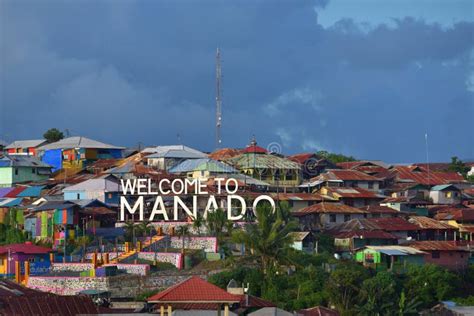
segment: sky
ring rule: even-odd
[[[222,147],[245,147],[254,135],[261,146],[287,154],[325,150],[354,156],[361,159],[377,159],[395,163],[423,162],[428,161],[448,161],[453,156],[474,160],[474,2],[469,0],[387,0],[382,2],[377,0],[244,0],[240,1],[220,0],[102,1],[0,0],[0,140],[37,139],[49,128],[55,127],[74,136],[85,136],[108,143],[125,146],[183,144],[205,151],[215,150],[215,53],[218,46],[222,55],[223,112]]]

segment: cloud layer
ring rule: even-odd
[[[393,162],[425,160],[424,133],[429,133],[429,149],[432,160],[446,160],[453,155],[474,159],[474,137],[472,132],[474,71],[474,22],[459,22],[447,27],[410,17],[393,20],[390,26],[381,24],[366,28],[355,20],[342,19],[327,28],[318,24],[318,16],[327,1],[260,1],[237,3],[218,1],[184,1],[175,2],[59,1],[0,1],[0,94],[0,138],[12,139],[38,137],[49,127],[68,128],[72,133],[122,145],[177,143],[179,139],[186,144],[206,150],[214,149],[215,49],[221,47],[224,79],[223,146],[244,147],[254,134],[261,145],[279,141],[285,153],[322,149],[342,152],[363,158],[381,159]]]

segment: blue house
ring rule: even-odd
[[[99,159],[123,158],[123,151],[125,148],[104,143],[84,137],[78,137],[69,137],[56,142],[39,147],[38,150],[42,160],[52,166],[54,171],[61,169],[82,169]]]

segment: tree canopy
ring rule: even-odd
[[[59,130],[56,128],[50,128],[43,134],[44,139],[46,139],[49,143],[56,142],[64,138],[64,134]]]

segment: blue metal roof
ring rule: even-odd
[[[44,187],[45,186],[32,186],[27,188],[17,195],[17,197],[39,197],[41,196],[41,192]]]

